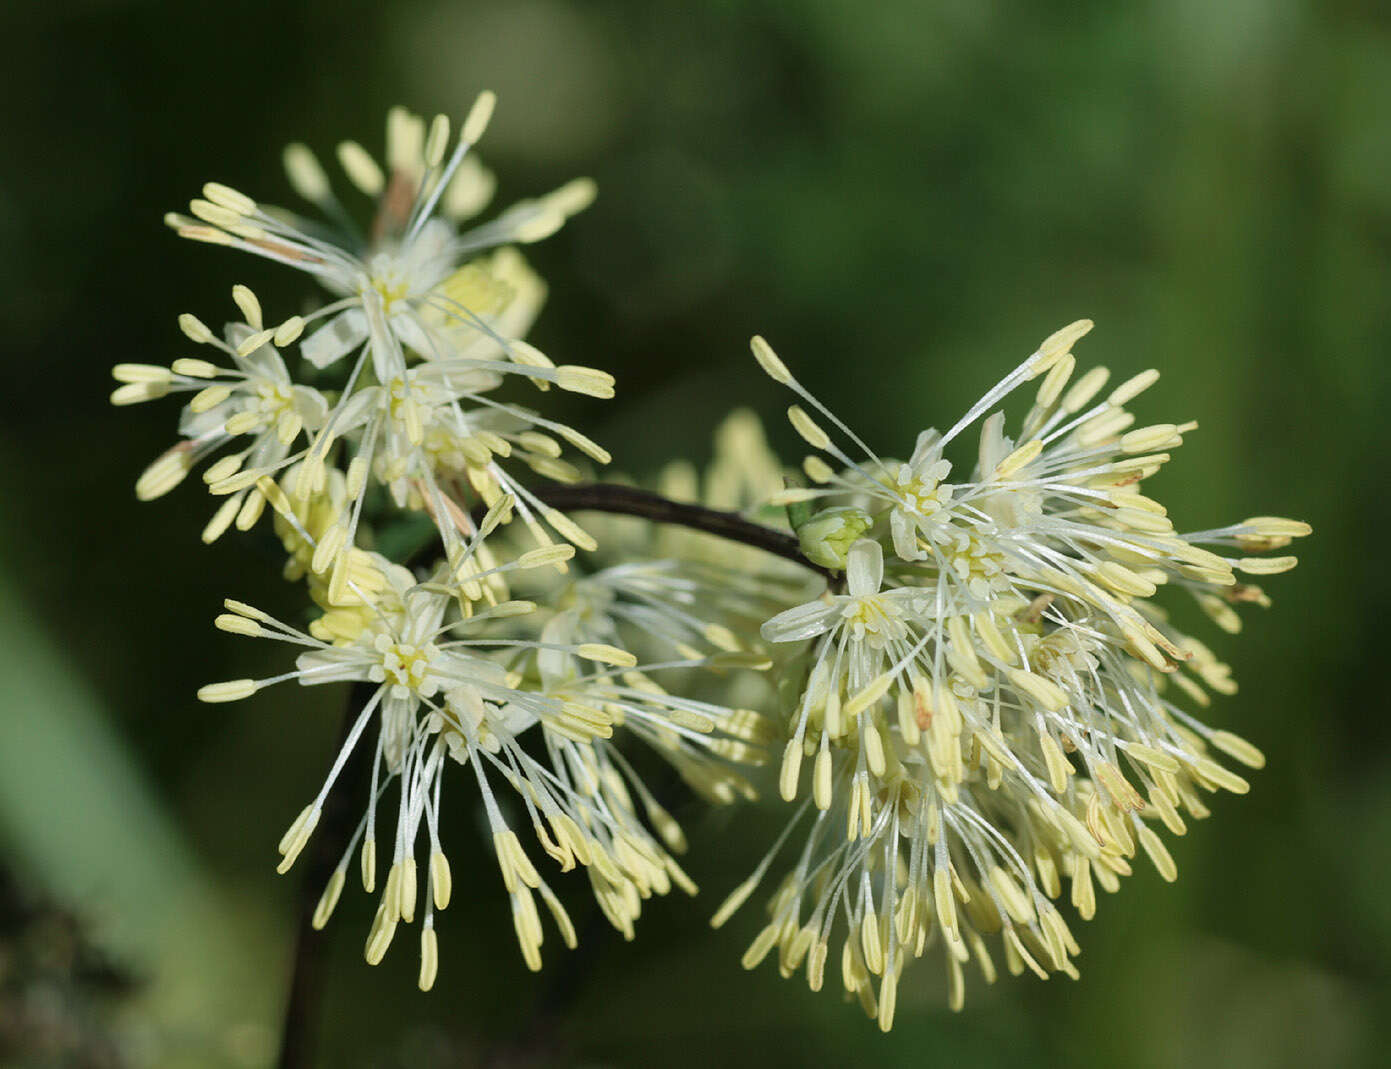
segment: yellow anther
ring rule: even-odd
[[[431,990],[437,977],[439,956],[438,941],[433,925],[427,924],[421,930],[421,955],[418,982],[419,991],[426,992]]]
[[[761,336],[756,335],[751,340],[751,349],[761,368],[772,378],[781,384],[788,385],[794,381],[790,372],[771,347]]]
[[[378,164],[362,146],[354,141],[343,141],[337,147],[337,159],[349,179],[365,196],[376,197],[381,193],[385,184],[384,176]]]
[[[238,191],[220,183],[210,182],[203,186],[203,194],[210,201],[240,215],[249,215],[256,210],[256,202]]]
[[[798,405],[793,405],[788,408],[787,413],[790,423],[800,436],[813,448],[820,450],[826,450],[831,444],[828,434]]]
[[[1043,440],[1035,439],[1016,449],[1001,461],[997,466],[994,474],[999,478],[1003,479],[1011,477],[1038,457],[1043,449]]]
[[[634,667],[637,663],[637,657],[630,652],[610,645],[598,643],[583,643],[576,648],[576,653],[582,658],[619,667]]]
[[[285,148],[283,156],[283,164],[291,185],[300,196],[313,203],[322,203],[330,197],[330,185],[326,175],[313,152],[301,143],[292,143]]]
[[[1108,398],[1110,404],[1118,407],[1126,404],[1155,383],[1160,376],[1158,371],[1154,369],[1149,369],[1134,376],[1115,388]]]
[[[1226,731],[1215,731],[1207,738],[1211,744],[1252,769],[1263,768],[1266,760],[1264,754],[1256,747],[1242,737]]]
[[[239,679],[205,685],[197,693],[198,700],[207,703],[220,703],[241,700],[254,694],[258,686],[253,679]]]
[[[311,921],[314,930],[323,930],[337,905],[346,880],[346,871],[341,867],[334,870],[318,902]]]
[[[561,389],[602,399],[613,398],[615,381],[612,375],[597,369],[573,365],[563,365],[555,368],[556,383]]]
[[[461,139],[464,143],[472,144],[480,140],[492,116],[496,103],[496,95],[491,91],[485,91],[480,93],[471,107],[462,128]]]
[[[261,305],[252,291],[244,285],[238,284],[233,287],[232,294],[233,298],[244,318],[244,322],[255,330],[259,331],[264,327]]]

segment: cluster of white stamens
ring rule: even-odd
[[[1230,674],[1202,644],[1175,629],[1152,598],[1164,586],[1184,588],[1227,630],[1235,629],[1234,604],[1267,599],[1234,574],[1268,575],[1294,566],[1294,557],[1252,558],[1244,553],[1280,548],[1310,529],[1295,521],[1262,517],[1215,531],[1177,534],[1163,507],[1140,492],[1138,483],[1158,470],[1194,425],[1159,424],[1135,430],[1127,404],[1158,377],[1145,371],[1096,401],[1107,374],[1098,368],[1067,388],[1075,363],[1070,346],[1092,326],[1083,320],[1052,336],[945,434],[925,430],[906,463],[882,459],[800,385],[761,338],[752,346],[759,363],[864,454],[855,459],[799,405],[788,413],[795,430],[818,451],[803,465],[814,486],[784,491],[777,499],[805,513],[812,504],[860,514],[860,538],[844,555],[847,588],[781,613],[763,625],[765,639],[793,651],[783,671],[801,683],[789,690],[780,790],[789,802],[802,795],[802,766],[811,759],[811,790],[793,823],[816,812],[806,844],[769,905],[771,918],[744,960],[750,968],[776,946],[785,976],[805,963],[811,987],[820,988],[833,923],[846,919],[841,978],[887,1031],[903,966],[939,939],[945,945],[953,1007],[964,997],[962,965],[974,958],[988,982],[996,972],[982,935],[999,931],[1010,970],[1075,974],[1076,945],[1053,900],[1070,879],[1072,902],[1085,919],[1095,908],[1094,882],[1113,891],[1138,846],[1168,880],[1176,867],[1147,818],[1183,834],[1181,811],[1204,817],[1201,790],[1246,791],[1246,782],[1213,759],[1212,749],[1258,768],[1264,759],[1248,742],[1198,723],[1174,702],[1175,694],[1206,706],[1208,690],[1231,692]],[[1005,438],[1003,414],[984,419],[976,471],[951,485],[943,447],[1025,381],[1045,376],[1017,440]],[[770,866],[781,842],[715,918],[720,924],[745,900]],[[1236,546],[1243,555],[1226,557],[1204,546]]]
[[[734,766],[758,759],[754,744],[770,727],[755,713],[669,694],[653,678],[668,669],[758,667],[760,657],[696,648],[641,669],[618,634],[589,633],[508,594],[508,579],[540,570],[565,572],[576,548],[595,549],[593,537],[515,478],[511,464],[558,482],[578,481],[581,472],[561,455],[567,446],[604,465],[609,454],[580,431],[497,396],[508,381],[611,398],[613,377],[592,368],[556,364],[521,338],[539,309],[546,289],[512,245],[543,239],[591,201],[593,184],[581,179],[469,230],[457,224],[483,208],[494,182],[470,152],[493,112],[493,96],[482,94],[452,147],[445,117],[428,124],[399,108],[389,114],[386,168],[351,141],[336,154],[352,186],[376,203],[372,223],[359,230],[309,149],[292,145],[284,158],[292,186],[330,220],[336,231],[213,182],[170,224],[185,238],[232,247],[308,273],[331,295],[316,308],[269,325],[247,286],[232,290],[240,318],[219,338],[192,314],[179,319],[188,340],[220,350],[231,366],[189,356],[166,367],[119,364],[114,403],[127,404],[190,391],[180,428],[184,440],[150,466],[136,486],[141,499],[168,492],[200,461],[220,452],[203,476],[221,506],[203,534],[209,542],[233,524],[249,530],[269,506],[289,556],[286,577],[304,580],[322,613],[303,631],[237,601],[216,622],[225,632],[286,642],[302,650],[293,671],[268,679],[215,683],[199,692],[205,702],[235,701],[276,682],[354,683],[365,696],[321,789],[281,839],[281,872],[289,869],[317,828],[325,800],[363,739],[376,735],[367,806],[313,918],[320,927],[334,910],[355,851],[365,889],[377,889],[378,803],[392,783],[399,792],[389,867],[365,953],[369,963],[381,960],[398,925],[423,913],[420,984],[430,988],[439,966],[433,915],[451,899],[450,867],[438,840],[443,771],[449,763],[472,766],[526,963],[539,968],[542,932],[534,896],[538,893],[569,945],[576,936],[563,907],[528,857],[493,791],[505,781],[530,819],[541,847],[565,869],[584,866],[605,915],[629,937],[643,898],[692,885],[670,854],[684,843],[679,827],[610,742],[620,726],[643,738],[714,798],[752,792]],[[445,560],[426,580],[363,546],[364,531],[413,511],[433,519]],[[513,519],[523,521],[532,549],[490,538]],[[294,349],[315,372],[314,386],[296,382],[282,353]]]
[[[444,499],[461,483],[490,503],[508,493],[518,500],[517,511],[542,545],[551,541],[542,524],[583,548],[591,541],[567,516],[550,514],[507,470],[506,461],[519,460],[549,478],[576,479],[575,469],[560,459],[561,440],[603,464],[608,454],[578,431],[491,396],[509,376],[601,398],[613,396],[613,377],[591,368],[554,365],[544,354],[515,335],[529,326],[544,288],[510,246],[546,238],[593,199],[593,183],[579,179],[544,197],[514,205],[491,223],[460,232],[455,223],[483,207],[493,183],[470,154],[492,115],[493,96],[485,92],[471,110],[450,153],[450,122],[440,115],[430,125],[398,108],[388,116],[387,173],[355,142],[341,144],[337,155],[351,183],[378,206],[365,237],[351,221],[310,150],[299,145],[286,152],[287,170],[296,189],[342,229],[340,235],[325,238],[325,228],[282,209],[264,207],[238,191],[213,182],[189,205],[192,217],[174,214],[167,220],[183,237],[232,247],[310,273],[335,299],[271,328],[248,314],[257,344],[297,345],[306,362],[322,370],[352,357],[343,388],[310,426],[281,413],[277,433],[292,442],[302,425],[310,437],[305,450],[256,453],[210,482],[214,494],[238,495],[293,464],[300,464],[299,498],[319,491],[333,454],[343,452],[351,492],[332,545],[351,546],[361,516],[356,504],[374,481],[388,487],[398,504],[430,510],[453,554],[461,544]],[[189,451],[186,447],[150,476],[151,492],[166,485]],[[190,316],[184,324],[207,334]]]
[[[438,837],[443,774],[448,763],[472,764],[526,962],[539,969],[542,935],[532,892],[539,893],[569,945],[575,934],[559,900],[532,864],[493,792],[499,778],[512,788],[531,819],[538,842],[565,870],[584,865],[604,914],[630,939],[642,900],[676,886],[695,891],[669,851],[685,848],[680,828],[607,741],[621,723],[659,746],[678,767],[716,767],[703,753],[738,759],[730,748],[768,728],[757,715],[671,696],[650,680],[650,672],[713,663],[699,660],[639,668],[632,654],[603,642],[567,641],[554,620],[533,639],[507,637],[537,609],[533,602],[502,602],[461,615],[445,574],[419,583],[404,569],[369,553],[358,566],[372,571],[381,590],[350,590],[371,612],[339,615],[328,642],[232,600],[217,625],[227,632],[285,642],[303,649],[293,671],[264,680],[237,680],[205,686],[198,696],[206,702],[240,700],[271,684],[295,680],[306,686],[353,681],[368,694],[324,783],[281,840],[281,872],[288,871],[316,830],[327,797],[373,722],[377,727],[367,811],[346,847],[315,914],[315,926],[326,924],[341,892],[355,851],[366,891],[376,889],[378,802],[391,784],[398,783],[400,797],[388,876],[364,954],[370,963],[380,962],[400,922],[411,923],[424,901],[420,986],[431,987],[439,964],[433,937],[434,912],[446,908],[450,894],[449,865]],[[537,757],[524,742],[533,727],[544,741],[545,757]],[[535,556],[499,568],[508,573],[535,566]],[[425,845],[429,862],[421,876],[416,854]],[[647,831],[630,791],[661,839]]]

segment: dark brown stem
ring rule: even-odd
[[[632,516],[700,531],[756,548],[794,562],[831,580],[833,573],[807,559],[802,553],[797,539],[794,535],[761,525],[736,513],[670,500],[654,492],[624,485],[595,483],[575,485],[551,484],[533,490],[537,497],[548,506],[564,511],[591,511]]]

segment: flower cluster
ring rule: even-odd
[[[1076,377],[1072,346],[1092,325],[1082,320],[1054,334],[945,432],[923,431],[904,460],[882,458],[803,387],[761,338],[752,347],[764,371],[798,395],[789,422],[813,449],[795,482],[770,451],[754,414],[737,410],[718,430],[709,468],[673,461],[652,487],[592,474],[611,457],[586,434],[512,399],[517,390],[613,396],[607,372],[553,361],[525,339],[547,289],[516,248],[551,235],[595,195],[582,179],[472,226],[495,184],[474,153],[495,104],[483,93],[452,140],[450,121],[389,112],[384,166],[353,141],[336,149],[349,185],[374,208],[362,227],[310,150],[295,144],[284,153],[290,185],[319,212],[312,220],[213,182],[169,223],[180,236],[249,253],[309,274],[320,288],[295,315],[270,321],[250,287],[232,288],[237,315],[219,334],[190,314],[178,323],[199,352],[163,365],[117,364],[117,405],[186,393],[177,442],[138,478],[139,499],[164,495],[197,467],[217,505],[202,538],[254,529],[269,509],[288,580],[303,583],[312,612],[302,627],[229,599],[217,628],[294,647],[290,671],[204,686],[203,702],[238,701],[276,683],[350,684],[355,701],[327,776],[278,844],[285,873],[320,829],[327,800],[356,760],[367,783],[362,818],[319,847],[341,852],[312,919],[323,927],[355,868],[365,892],[380,895],[364,957],[380,962],[401,925],[420,924],[420,988],[434,986],[439,956],[434,919],[452,900],[451,864],[440,840],[447,768],[466,766],[467,807],[486,820],[525,964],[540,968],[544,909],[569,947],[577,933],[533,846],[563,871],[583,870],[602,914],[629,939],[645,898],[695,886],[675,858],[687,848],[664,784],[646,781],[629,755],[637,743],[708,803],[755,800],[758,766],[775,765],[780,798],[796,808],[779,840],[712,918],[719,927],[742,906],[802,828],[745,967],[771,954],[819,990],[837,930],[843,986],[888,1030],[904,966],[941,943],[953,1007],[962,1005],[966,963],[995,979],[994,944],[1010,971],[1075,975],[1076,942],[1058,902],[1066,880],[1072,907],[1085,920],[1143,850],[1166,880],[1177,871],[1155,822],[1177,835],[1206,812],[1205,793],[1248,787],[1217,755],[1259,768],[1258,749],[1184,711],[1235,689],[1227,667],[1160,607],[1164,590],[1183,591],[1226,632],[1240,629],[1236,606],[1269,601],[1249,578],[1288,570],[1296,558],[1267,555],[1310,529],[1273,516],[1182,534],[1140,485],[1160,470],[1194,424],[1135,425],[1129,406],[1158,376],[1147,371],[1109,389],[1103,367]],[[1035,378],[1038,392],[1011,438],[999,405]],[[969,470],[947,447],[979,421],[979,451]]]
[[[356,750],[371,750],[366,810],[345,845],[313,919],[321,927],[335,909],[355,853],[363,887],[381,899],[364,951],[369,963],[380,962],[400,924],[421,920],[420,987],[431,988],[439,965],[434,915],[451,901],[451,868],[439,838],[444,772],[451,764],[471,767],[527,965],[541,967],[539,897],[567,945],[575,945],[575,927],[512,825],[524,819],[561,871],[583,867],[605,917],[630,938],[643,898],[694,885],[673,857],[685,847],[681,829],[616,745],[618,736],[641,738],[714,801],[753,795],[739,768],[759,763],[772,723],[750,710],[668,691],[660,681],[704,671],[724,679],[767,664],[757,649],[758,614],[742,601],[750,642],[740,642],[701,597],[714,581],[700,561],[660,556],[571,578],[568,595],[537,574],[566,577],[577,549],[596,550],[594,537],[542,496],[549,487],[582,478],[565,446],[602,465],[610,455],[586,435],[507,398],[508,385],[612,397],[613,378],[595,369],[555,363],[521,338],[540,309],[546,288],[514,246],[546,238],[593,198],[593,184],[581,179],[467,230],[459,224],[485,207],[494,182],[472,152],[494,109],[486,92],[473,106],[452,149],[447,118],[428,123],[400,108],[388,114],[385,169],[353,141],[336,152],[350,184],[376,206],[370,224],[359,228],[309,149],[294,144],[284,154],[291,185],[326,218],[312,221],[214,182],[169,224],[183,237],[238,249],[310,274],[326,294],[284,321],[268,323],[257,296],[243,284],[232,289],[238,317],[219,335],[190,314],[178,320],[186,338],[218,355],[181,357],[168,366],[118,364],[113,402],[124,405],[187,392],[176,445],[151,464],[136,484],[142,500],[168,492],[204,459],[203,480],[220,505],[202,535],[210,543],[232,526],[249,531],[269,508],[286,551],[286,577],[304,581],[318,614],[304,630],[233,599],[215,622],[224,632],[284,642],[298,651],[293,669],[275,677],[212,683],[198,694],[207,703],[240,700],[273,683],[351,683],[361,698],[322,786],[280,839],[281,872],[289,870],[316,830],[327,799]],[[427,517],[441,559],[391,560],[373,547],[391,523],[414,514]],[[671,640],[640,666],[634,631]],[[551,592],[543,603],[512,595],[515,582]],[[518,476],[518,464],[550,482],[534,489]],[[389,819],[381,806],[393,789],[398,801]]]
[[[1200,641],[1178,630],[1155,599],[1162,587],[1183,590],[1228,631],[1239,627],[1233,605],[1268,602],[1260,588],[1236,577],[1285,572],[1296,558],[1251,556],[1310,532],[1304,523],[1264,516],[1214,530],[1178,534],[1162,505],[1140,491],[1195,425],[1156,424],[1137,428],[1127,405],[1158,378],[1149,370],[1103,393],[1109,373],[1097,367],[1074,381],[1072,346],[1093,324],[1081,320],[1052,335],[945,433],[923,431],[907,461],[882,459],[802,386],[762,338],[754,338],[753,352],[766,373],[798,394],[789,422],[816,451],[803,465],[812,486],[785,490],[777,499],[798,510],[804,547],[844,569],[844,584],[766,621],[763,637],[789,651],[782,665],[785,746],[779,781],[784,800],[805,799],[793,823],[814,811],[805,843],[769,904],[769,921],[743,959],[751,968],[776,947],[784,975],[805,965],[811,988],[822,986],[832,929],[843,918],[842,980],[887,1031],[894,1017],[898,980],[905,964],[939,941],[944,948],[952,1006],[963,1002],[963,965],[973,959],[988,983],[997,973],[985,936],[998,933],[1009,971],[1075,975],[1077,945],[1055,901],[1068,880],[1071,903],[1085,920],[1095,910],[1095,885],[1115,891],[1138,847],[1170,881],[1176,866],[1151,821],[1182,835],[1188,817],[1206,816],[1205,791],[1246,792],[1247,781],[1214,758],[1217,752],[1258,769],[1262,754],[1238,736],[1203,725],[1179,706],[1235,690],[1228,670]],[[956,480],[944,449],[983,416],[975,466]],[[1027,380],[1042,381],[1014,439],[995,407]],[[714,918],[720,924],[750,895],[772,863],[781,842]]]

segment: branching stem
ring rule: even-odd
[[[548,506],[564,511],[591,511],[639,517],[659,523],[678,525],[753,547],[794,562],[831,580],[835,577],[832,572],[808,560],[802,553],[797,539],[794,535],[754,522],[737,513],[671,500],[651,491],[619,484],[593,483],[573,485],[554,484],[533,490],[536,496]]]

